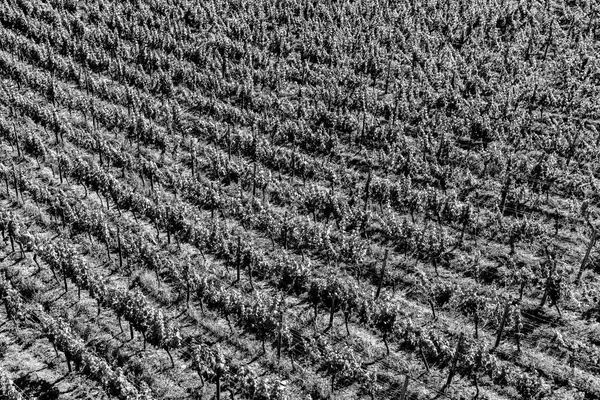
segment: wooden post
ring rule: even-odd
[[[108,230],[105,224],[105,230],[106,234],[105,241],[105,245],[108,259],[112,261],[112,259],[110,253],[109,241]]]
[[[372,177],[372,172],[370,167],[369,170],[366,184],[365,189],[365,199],[364,210],[366,211],[368,206],[370,194],[370,188]]]
[[[335,303],[336,297],[334,294],[331,299],[330,314],[329,323],[327,327],[324,332],[325,333],[329,331],[333,327],[335,308]]]
[[[165,226],[167,234],[167,243],[170,244],[171,242],[171,232],[170,227],[168,223],[170,217],[169,216],[169,208],[166,208],[166,222]],[[214,208],[213,211],[214,213]]]
[[[597,233],[595,229],[593,231],[592,237],[589,243],[587,248],[586,253],[582,262],[575,281],[575,283],[577,286],[580,282],[583,272],[587,265],[591,251],[595,244],[597,239]]]
[[[281,354],[282,332],[281,334],[283,322],[283,313],[280,313],[279,320],[279,325],[277,343],[277,355],[278,363],[280,362]]]
[[[554,260],[552,268],[546,279],[544,293],[540,303],[539,308],[542,308],[545,304],[547,300],[548,294],[549,293],[550,283],[553,282],[553,278],[557,265],[556,260]],[[548,258],[547,262],[550,263],[551,261],[549,255]],[[560,315],[560,310],[559,313]]]
[[[502,189],[501,196],[500,208],[501,214],[504,214],[506,202],[512,180],[512,174],[511,170],[512,164],[512,155],[508,162],[507,171],[507,176]]]
[[[385,253],[382,267],[379,280],[377,291],[374,299],[378,299],[380,293],[384,278],[385,270],[387,262],[388,256],[388,249],[385,249]]]
[[[394,97],[395,97],[394,102],[394,109],[392,115],[392,119],[391,126],[392,128],[395,127],[397,114],[398,113],[399,99],[399,90]]]
[[[405,400],[406,398],[406,394],[410,378],[408,374],[405,377],[405,379],[403,385],[401,389],[399,400]]]
[[[250,262],[248,266],[249,283],[250,283],[251,290],[254,291],[253,280],[252,276],[253,272],[253,262]]]
[[[428,302],[431,308],[432,313],[433,317],[433,321],[437,320],[436,312],[435,311],[435,307],[433,302],[431,298],[428,298]]]
[[[254,163],[253,168],[252,188],[252,193],[253,199],[256,195],[256,172],[257,166],[256,168],[256,163]]]
[[[464,333],[461,332],[453,358],[451,368],[446,382],[442,390],[443,391],[450,386],[451,383],[456,371],[456,367],[458,359],[459,354],[461,349],[464,338]]]
[[[495,349],[500,345],[501,339],[501,338],[508,314],[510,305],[509,301],[507,301],[505,307],[501,323],[498,332],[495,344],[493,349]]]
[[[295,157],[296,155],[295,150],[295,146],[292,153],[291,162],[291,169],[290,182],[291,184],[295,176]]]
[[[237,271],[237,275],[236,282],[239,282],[240,280],[240,276],[241,256],[241,238],[242,237],[238,236],[237,247],[236,265]]]
[[[231,161],[231,140],[230,135],[231,129],[231,125],[228,126],[227,135],[227,144],[228,160]]]
[[[60,160],[58,163],[58,169],[59,173],[60,183],[63,184],[62,168],[61,165]]]
[[[195,149],[192,149],[191,162],[191,167],[192,179],[194,179],[194,181],[196,176],[195,171]]]
[[[53,338],[51,341],[51,342],[53,346],[53,348],[55,352],[56,358],[60,357],[59,356],[58,349],[57,351],[56,343]]]
[[[429,375],[430,369],[430,368],[427,360],[423,351],[422,344],[422,338],[419,338],[419,352],[421,356],[423,362],[427,372]]]
[[[17,177],[14,164],[12,165],[13,179],[15,192],[17,204],[19,201],[19,195],[18,186]]]
[[[122,264],[123,266],[122,259],[122,248],[120,236],[120,230],[118,225],[117,228],[117,238],[118,244],[119,262],[119,268],[122,269]]]
[[[22,158],[20,146],[18,133],[14,123],[13,124],[14,134],[14,138],[16,145],[18,156],[19,160],[20,159]]]
[[[288,219],[288,215],[286,210],[284,217],[284,227],[283,225],[284,230],[283,234],[284,238],[283,237],[284,243],[284,249],[287,250],[287,244],[288,224],[287,226]]]
[[[72,371],[71,361],[71,357],[69,353],[65,352],[66,361],[68,368],[68,372],[71,373]]]
[[[388,62],[386,79],[385,81],[384,94],[386,94],[387,96],[389,84],[390,79],[391,63],[391,59],[389,59]]]

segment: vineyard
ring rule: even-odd
[[[145,0],[5,0],[0,7],[0,399],[252,399],[256,400],[383,399],[417,400],[450,399],[600,399],[600,90],[600,3],[586,0],[482,0],[234,1]]]

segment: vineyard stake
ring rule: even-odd
[[[500,210],[501,214],[504,214],[506,202],[512,180],[512,171],[511,171],[513,159],[512,160],[512,156],[509,160],[507,167],[507,176],[504,184],[503,187],[501,195]]]
[[[284,248],[286,251],[288,247],[287,244],[287,238],[288,224],[287,226],[288,219],[288,215],[286,210],[284,217],[284,222],[283,226],[284,232],[283,231],[284,241]]]
[[[277,352],[278,364],[279,364],[281,356],[281,351],[282,335],[281,330],[282,332],[283,317],[283,313],[280,313],[279,320],[278,338],[277,341]]]
[[[385,271],[388,257],[388,249],[385,249],[385,251],[383,263],[380,275],[379,280],[377,291],[374,299],[378,299],[379,297],[384,278]]]
[[[252,291],[254,291],[253,280],[252,278],[253,270],[252,266],[254,262],[253,261],[249,263],[248,268],[249,280],[250,286]]]
[[[583,259],[581,264],[576,278],[575,283],[577,285],[580,283],[581,277],[585,268],[586,268],[592,248],[594,247],[597,240],[597,234],[596,230],[592,227],[593,229],[593,233],[587,248],[586,253]]]
[[[498,332],[495,344],[493,348],[494,349],[496,349],[500,344],[503,331],[508,315],[509,311],[510,303],[509,301],[506,301],[506,303],[501,323]]]
[[[428,374],[430,373],[430,368],[427,360],[424,353],[422,346],[422,339],[420,336],[419,341],[419,352],[425,367]]]
[[[366,211],[368,207],[369,200],[370,194],[370,188],[372,177],[372,172],[370,167],[369,170],[366,184],[365,189],[365,199],[364,210]]]
[[[403,385],[401,389],[399,400],[405,400],[406,396],[406,394],[410,378],[408,374],[406,374],[405,377]]]
[[[461,332],[453,358],[451,368],[446,382],[442,390],[443,391],[450,386],[451,383],[456,371],[456,367],[459,355],[459,353],[461,349],[464,338],[464,334],[465,333]]]
[[[12,165],[13,179],[14,184],[16,199],[17,203],[19,203],[19,195],[17,179],[15,168],[14,164]]]
[[[235,283],[240,281],[240,275],[241,255],[241,238],[242,237],[238,236],[237,247],[236,268],[237,266],[237,278]]]
[[[123,265],[122,258],[122,248],[120,234],[120,229],[118,225],[117,226],[117,239],[118,245],[119,263],[119,267],[121,270]]]
[[[391,59],[389,59],[388,62],[386,79],[385,81],[384,94],[387,95],[388,93],[389,83],[390,79],[391,63]]]
[[[256,168],[257,170],[256,162],[254,162],[253,168],[252,187],[252,193],[253,199],[256,195]]]
[[[195,181],[196,178],[195,167],[195,148],[193,148],[191,158],[191,171],[192,177]]]
[[[18,132],[15,126],[14,122],[13,121],[14,138],[16,145],[18,157],[20,159],[22,158],[21,151],[20,147],[19,140]]]
[[[326,329],[325,329],[323,333],[326,333],[333,328],[334,317],[335,309],[335,302],[336,298],[335,293],[334,293],[331,300],[330,313],[329,323]]]
[[[547,296],[548,297],[551,284],[555,281],[553,277],[557,266],[556,260],[555,259],[551,270],[549,273],[545,283],[544,293],[540,303],[539,308],[542,308],[545,304],[547,300]],[[550,263],[550,256],[547,252],[547,258],[548,256],[547,262]],[[557,308],[560,316],[560,312],[558,309],[558,305]]]
[[[436,312],[435,311],[435,307],[433,302],[430,297],[429,299],[428,297],[428,302],[431,308],[432,313],[433,317],[433,321],[437,320]]]
[[[220,384],[221,372],[220,368],[217,368],[216,379],[216,400],[220,400],[221,388]]]
[[[69,353],[65,352],[66,363],[67,363],[69,373],[73,372],[72,371],[71,361],[71,357],[70,357]]]

